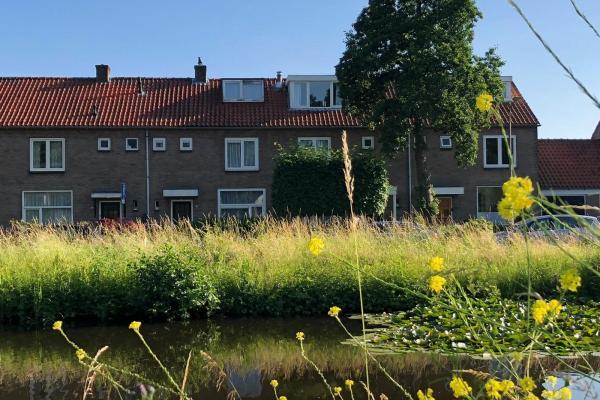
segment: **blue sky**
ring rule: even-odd
[[[70,0],[20,0],[3,3],[0,19],[0,76],[92,76],[97,63],[110,63],[114,76],[192,76],[196,56],[202,56],[211,77],[270,77],[279,69],[286,74],[331,74],[344,48],[344,32],[348,30],[367,0],[218,0],[108,0],[92,1]],[[477,0],[485,18],[477,25],[475,47],[479,54],[494,45],[506,62],[503,74],[512,76],[541,122],[540,137],[588,138],[600,118],[600,112],[567,77],[536,40],[506,0]],[[600,97],[600,41],[575,13],[569,0],[520,0],[521,6],[551,45],[594,94]],[[596,25],[600,26],[600,0],[577,0],[580,7]]]

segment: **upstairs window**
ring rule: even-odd
[[[444,135],[446,136],[440,136],[440,148],[443,149],[450,149],[453,147],[452,142],[452,140],[450,136]]]
[[[290,84],[290,104],[291,108],[299,109],[322,108],[341,108],[342,101],[339,96],[338,85],[336,81],[292,81]]]
[[[365,149],[374,149],[374,138],[373,136],[369,136],[367,137],[362,137],[362,148]]]
[[[223,102],[264,102],[264,85],[262,80],[223,80]]]
[[[98,148],[97,146],[98,151],[110,151],[111,149],[111,139],[109,138],[98,138]]]
[[[30,139],[30,172],[42,172],[65,171],[65,166],[64,160],[65,158],[65,140],[61,138],[62,139]]]
[[[158,152],[162,152],[166,151],[166,138],[153,138],[153,151]]]
[[[331,139],[328,137],[299,137],[298,142],[299,146],[304,147],[318,149],[322,149],[329,150],[331,147]]]
[[[510,161],[507,144],[503,136],[501,135],[483,135],[483,146],[484,168],[510,168]],[[516,168],[517,159],[516,146],[516,137],[510,137],[511,147],[511,151],[513,159],[513,164]]]
[[[180,138],[180,151],[192,151],[193,145],[193,143],[192,138],[187,137],[185,138]]]
[[[128,151],[138,151],[139,149],[139,147],[138,138],[126,138],[125,145],[126,143],[125,150]]]
[[[256,171],[259,169],[258,154],[258,138],[225,138],[225,171]]]

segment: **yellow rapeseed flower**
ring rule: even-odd
[[[539,400],[539,398],[534,394],[530,392],[528,392],[526,396],[525,395],[524,400]]]
[[[452,391],[455,398],[468,397],[472,391],[472,388],[468,384],[468,383],[461,378],[454,375],[449,385]]]
[[[537,386],[534,380],[530,377],[523,377],[519,382],[520,387],[524,390],[529,392],[534,390]]]
[[[534,320],[537,324],[543,324],[549,311],[549,305],[543,300],[536,300],[533,305],[532,308],[532,316]]]
[[[328,312],[328,315],[332,317],[337,317],[341,311],[341,308],[336,306],[331,306]]]
[[[311,254],[315,256],[319,256],[325,246],[324,240],[318,236],[314,236],[316,237],[311,238],[308,243],[308,249]]]
[[[553,387],[557,385],[558,380],[556,376],[551,375],[546,377],[546,381]]]
[[[129,326],[129,329],[131,329],[135,331],[135,332],[139,332],[139,330],[141,326],[141,322],[137,321],[132,321]]]
[[[493,102],[493,97],[488,93],[481,93],[476,99],[476,106],[478,110],[482,112],[486,112],[490,110],[492,106]]]
[[[296,339],[301,342],[305,340],[305,336],[304,332],[297,332],[296,335]]]
[[[425,395],[422,390],[420,390],[417,392],[417,396],[418,400],[435,400],[434,396],[433,395],[433,389],[429,388],[428,388]]]
[[[533,192],[533,183],[529,177],[512,177],[503,184],[502,188],[504,196],[498,204],[498,212],[505,220],[513,220],[520,215],[522,211],[530,208],[533,204],[533,198],[530,196]]]
[[[442,290],[447,280],[443,277],[438,275],[435,275],[430,278],[429,287],[431,290],[437,294],[439,294]]]
[[[436,256],[431,259],[429,264],[432,271],[437,273],[441,272],[444,268],[444,260],[442,257]]]
[[[280,396],[278,400],[287,400],[287,397],[282,395],[283,396]]]
[[[572,393],[569,387],[564,387],[560,389],[555,391],[553,390],[544,390],[542,393],[542,397],[548,400],[571,400],[572,396]]]
[[[278,386],[278,381],[274,379],[270,381],[270,385],[274,388],[277,388]]]
[[[554,316],[554,317],[558,316],[562,309],[562,305],[561,304],[558,300],[554,299],[548,303],[548,312]]]
[[[62,329],[62,327],[63,321],[58,320],[53,323],[52,328],[54,330],[61,331]]]
[[[354,381],[350,379],[346,379],[345,384],[350,390],[353,385],[354,385]]]
[[[342,390],[342,388],[340,387],[334,387],[334,394],[339,396],[341,394]]]
[[[485,385],[485,389],[488,396],[489,397],[493,399],[497,400],[501,399],[502,395],[502,387],[501,382],[495,379],[489,379],[486,383]]]
[[[577,270],[573,268],[565,272],[560,278],[560,286],[562,290],[576,292],[581,285],[581,278]]]
[[[77,349],[75,353],[77,358],[79,361],[83,361],[86,357],[87,355],[85,351],[83,349],[79,348],[80,349]]]

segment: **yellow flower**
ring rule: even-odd
[[[135,332],[139,332],[139,330],[141,326],[141,322],[137,321],[132,321],[129,326],[129,329],[131,329],[135,331]]]
[[[342,309],[336,306],[333,306],[329,309],[328,314],[329,316],[333,317],[337,317],[339,314],[341,310]]]
[[[549,305],[543,300],[536,300],[533,305],[532,308],[532,316],[534,320],[537,324],[543,324],[548,313],[549,309]]]
[[[350,390],[353,385],[354,385],[354,381],[350,379],[347,379],[345,382],[345,384]]]
[[[504,196],[497,205],[499,214],[506,220],[513,220],[520,215],[523,210],[530,208],[533,204],[533,200],[531,196],[533,192],[533,183],[529,177],[512,177],[503,184],[502,188]]]
[[[321,253],[325,246],[325,244],[322,238],[316,236],[312,238],[311,238],[309,242],[308,243],[308,249],[311,254],[315,256],[319,256],[320,252]]]
[[[566,272],[560,277],[560,286],[562,290],[576,292],[581,285],[581,277],[576,269],[571,269]]]
[[[562,309],[562,305],[561,304],[558,300],[554,299],[548,303],[548,312],[554,316],[558,316]]]
[[[430,277],[429,287],[431,290],[437,294],[439,294],[442,290],[446,282],[446,280],[444,277],[437,275]]]
[[[552,375],[546,377],[546,381],[552,386],[556,386],[557,382],[557,377]]]
[[[499,400],[502,396],[502,387],[501,382],[495,379],[490,379],[486,382],[485,387],[485,389],[488,396],[489,397],[493,399]]]
[[[441,272],[444,268],[444,260],[442,257],[436,256],[431,259],[429,264],[432,271],[437,273]]]
[[[571,392],[570,388],[566,387],[562,387],[558,392],[558,399],[561,400],[571,400],[572,396],[572,392]]]
[[[274,388],[277,388],[278,386],[278,381],[274,379],[270,381],[270,385]]]
[[[334,387],[334,394],[339,396],[342,391],[342,388],[340,387]]]
[[[524,390],[527,391],[533,391],[537,386],[534,380],[530,377],[523,377],[519,382],[520,387]]]
[[[493,101],[493,97],[490,94],[486,93],[481,93],[476,99],[476,106],[478,110],[482,112],[486,112],[490,110],[492,106]]]
[[[85,351],[83,349],[79,348],[80,349],[77,349],[75,353],[77,358],[79,361],[83,361],[87,355]]]
[[[426,394],[424,394],[420,389],[417,393],[417,396],[418,400],[435,400],[435,398],[433,396],[433,389],[429,388],[428,387]]]
[[[468,384],[468,383],[461,378],[454,375],[449,385],[453,392],[454,398],[468,397],[472,391],[472,388]]]
[[[297,332],[296,335],[296,339],[301,342],[305,340],[305,336],[304,332]]]
[[[513,390],[515,386],[515,384],[510,380],[504,380],[500,382],[502,392],[507,393]]]
[[[534,394],[530,392],[525,396],[524,400],[539,400],[539,398]]]
[[[280,396],[278,400],[287,400],[287,397],[285,396]]]
[[[62,326],[63,322],[59,320],[53,323],[52,329],[55,330],[60,331],[62,330]]]

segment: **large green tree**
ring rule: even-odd
[[[499,71],[503,63],[491,48],[483,57],[475,55],[473,49],[474,25],[481,15],[473,0],[370,0],[347,35],[345,52],[336,68],[345,110],[360,119],[365,126],[381,132],[384,152],[392,156],[406,149],[407,144],[414,146],[416,181],[419,208],[427,215],[435,213],[437,208],[428,167],[426,133],[431,129],[451,135],[455,149],[455,158],[460,166],[474,165],[477,155],[479,132],[490,125],[490,115],[476,109],[476,97],[485,92],[491,94],[495,101],[502,101],[503,85]]]

